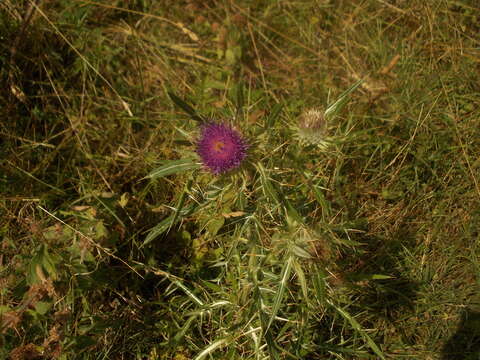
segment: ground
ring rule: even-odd
[[[0,5],[0,235],[0,358],[21,359],[391,359],[478,359],[480,352],[479,241],[480,207],[480,107],[480,8],[477,0],[400,0],[236,1],[4,0]],[[238,168],[217,175],[203,164],[197,148],[202,126],[212,122],[227,124],[248,144],[247,155]],[[306,114],[313,109],[318,119],[305,121]]]

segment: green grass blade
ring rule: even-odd
[[[302,216],[300,214],[291,203],[290,201],[283,196],[283,193],[280,193],[282,203],[283,203],[285,209],[287,221],[287,223],[292,225],[297,224],[302,224],[303,222]]]
[[[278,103],[274,105],[271,111],[266,120],[266,129],[269,129],[273,127],[283,108],[283,104],[279,103]]]
[[[14,164],[8,160],[6,160],[6,164],[7,163],[22,173],[40,183],[61,194],[67,194],[63,190],[59,188],[49,184],[45,182],[19,167]]]
[[[327,303],[335,309],[344,319],[348,321],[354,330],[361,335],[367,344],[377,356],[381,359],[385,360],[385,357],[383,353],[373,340],[370,337],[362,328],[360,324],[347,312],[342,308],[336,305],[331,301],[327,299]]]
[[[236,114],[237,118],[241,116],[243,112],[244,103],[245,103],[244,97],[244,93],[243,88],[244,88],[243,83],[244,82],[240,81],[239,82],[235,89],[236,91]]]
[[[127,228],[126,227],[124,223],[119,217],[113,209],[106,203],[93,193],[92,194],[93,196],[106,210],[108,212],[112,215],[123,228]]]
[[[172,92],[168,90],[168,94],[172,101],[186,113],[194,120],[201,122],[205,122],[205,119],[198,115],[194,109],[188,104],[183,100]]]
[[[288,223],[292,223],[295,222],[299,224],[303,223],[303,220],[301,216],[291,203],[286,199],[281,190],[274,185],[271,181],[267,175],[266,169],[262,166],[261,162],[256,165],[259,173],[262,186],[265,196],[278,205],[282,208],[285,214]]]

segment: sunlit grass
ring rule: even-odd
[[[9,1],[0,4],[1,143],[0,205],[0,357],[16,359],[46,358],[165,359],[473,359],[479,353],[478,306],[479,139],[478,6],[475,1],[407,2],[376,1],[350,2],[267,2],[251,3],[112,1],[67,0],[60,2]],[[202,121],[224,121],[242,133],[249,145],[246,158],[238,168],[218,176],[202,167],[196,150]],[[316,108],[325,123],[313,140],[302,126],[302,113]]]

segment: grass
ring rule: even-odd
[[[480,137],[479,7],[476,1],[257,1],[106,1],[72,0],[56,1],[7,0],[0,4],[1,153],[0,204],[0,358],[23,359],[45,358],[62,359],[476,359],[480,353],[479,251]],[[238,171],[215,177],[199,166],[195,151],[199,123],[205,119],[226,119],[242,131],[250,145],[248,159]],[[297,131],[300,114],[311,107],[326,110],[359,80],[363,80],[327,123],[325,139],[319,146],[300,141]]]

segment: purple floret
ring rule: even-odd
[[[201,158],[203,163],[209,170],[215,174],[223,173],[238,167],[242,161],[246,156],[247,144],[238,132],[229,126],[225,124],[208,123],[201,128],[201,135],[197,146],[197,151]]]

